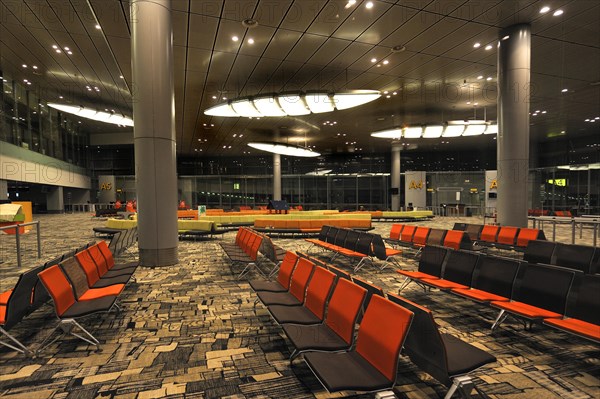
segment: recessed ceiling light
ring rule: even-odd
[[[124,79],[124,76],[122,75],[119,76],[120,79]]]
[[[74,54],[70,51],[66,52],[70,55]]]
[[[386,94],[390,93],[387,91],[382,92],[385,94]]]
[[[213,94],[212,99],[217,99],[217,96],[214,96]]]
[[[254,39],[253,38],[249,38],[248,41],[249,44],[254,44]]]
[[[356,4],[356,0],[348,0],[347,4],[345,6],[346,10],[347,9],[351,7]]]
[[[32,83],[31,82],[27,82],[27,85],[31,85]]]
[[[32,68],[36,70],[39,68],[35,65],[33,65]]]
[[[485,50],[490,50],[494,47],[490,44],[488,44],[485,48]]]
[[[396,93],[395,91],[391,94],[396,95],[397,95],[397,91]],[[393,115],[392,114],[392,116],[393,116]]]
[[[474,48],[478,48],[482,45],[478,42],[477,42],[476,43],[475,42],[473,46]]]
[[[26,64],[22,64],[23,69],[24,68],[27,68],[27,65]]]
[[[546,6],[545,6],[540,9],[539,13],[543,14],[548,12],[549,10],[550,12],[550,7]]]
[[[390,62],[388,60],[384,60],[383,63],[385,65],[386,65]]]
[[[56,45],[52,45],[53,50],[54,49],[57,49],[59,47]]]
[[[568,90],[567,88],[566,88],[564,89],[563,89],[560,91],[564,93],[569,91]]]
[[[70,51],[70,48],[68,47],[64,47],[65,52],[66,51]]]
[[[97,25],[96,23],[95,28],[99,30],[101,29],[101,26],[98,24]]]
[[[63,99],[63,96],[59,96],[59,99]]]
[[[371,61],[371,63],[373,63],[377,62],[377,59],[376,58],[372,58]]]
[[[470,105],[472,103],[469,101],[465,104]]]
[[[377,64],[376,67],[381,67],[381,64]]]
[[[507,35],[502,38],[503,42],[504,40],[508,40],[510,36],[508,35]]]
[[[366,3],[365,7],[368,9],[372,9],[374,5],[372,1],[370,1]]]
[[[237,42],[239,40],[238,36],[233,36],[232,39],[232,41]]]
[[[391,98],[391,96],[389,95],[387,95],[386,98]]]
[[[563,10],[559,9],[560,10],[556,10],[553,14],[553,16],[559,16],[563,14]]]
[[[223,100],[227,100],[227,97],[222,97]]]
[[[25,79],[22,81],[26,83],[29,81],[26,79]]]
[[[54,50],[57,52],[55,53],[59,53],[63,52],[59,49]]]
[[[491,81],[492,79],[491,75],[490,77],[487,77],[486,79],[487,81]]]
[[[479,80],[483,79],[483,77],[484,76],[480,75],[476,78]]]

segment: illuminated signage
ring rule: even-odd
[[[413,180],[414,181],[411,181],[409,185],[409,189],[422,189],[424,184],[422,180],[421,180],[417,182]]]
[[[493,179],[491,182],[489,189],[491,190],[492,189],[496,189],[498,188],[498,184],[497,179]]]
[[[112,183],[101,183],[100,186],[100,190],[104,190],[108,191],[112,190]]]
[[[556,186],[565,187],[566,187],[567,184],[566,179],[548,179],[547,182]]]

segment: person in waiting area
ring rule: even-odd
[[[122,204],[120,200],[117,200],[114,205],[115,209],[119,210],[122,206]]]

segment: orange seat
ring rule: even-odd
[[[2,293],[0,293],[0,305],[5,305],[8,303],[8,299],[9,299],[11,295],[13,290],[11,289],[9,289],[9,290]]]
[[[402,230],[404,226],[403,224],[395,224],[393,225],[392,225],[389,238],[393,240],[400,240],[400,235]]]
[[[92,288],[88,289],[85,293],[78,298],[79,301],[85,301],[92,300],[108,296],[118,296],[123,290],[125,286],[124,284],[115,284],[107,287],[99,288]]]
[[[500,244],[510,245],[514,246],[519,229],[520,228],[516,227],[505,226],[500,228],[497,238],[497,242]]]
[[[427,242],[427,238],[429,234],[430,230],[430,228],[426,227],[418,227],[415,232],[413,238],[413,244],[419,246],[425,246]]]
[[[600,326],[580,320],[576,319],[558,319],[552,318],[550,319],[545,319],[544,323],[549,325],[581,335],[595,340],[600,342]]]
[[[525,317],[533,319],[559,319],[563,316],[561,314],[546,310],[541,308],[516,301],[508,302],[494,301],[490,303],[495,307],[518,314]]]
[[[2,305],[0,305],[0,325],[4,325],[5,321],[6,310],[6,306]]]
[[[400,235],[400,240],[404,242],[411,243],[417,227],[413,225],[406,225],[402,231]]]
[[[493,301],[500,302],[504,302],[509,301],[509,299],[489,292],[473,288],[472,289],[464,288],[457,289],[452,289],[452,292],[462,296],[467,297],[480,302],[489,302]]]
[[[540,230],[536,229],[526,228],[521,228],[519,231],[517,238],[517,246],[520,247],[526,248],[530,240],[537,240],[540,234]]]
[[[492,243],[496,242],[497,236],[500,229],[499,226],[487,225],[485,225],[482,230],[480,236],[480,240],[483,241]]]
[[[445,236],[443,246],[457,250],[459,250],[463,237],[465,233],[462,231],[452,230],[448,230]]]

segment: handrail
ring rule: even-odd
[[[600,216],[585,215],[587,217],[571,217],[549,216],[528,216],[528,219],[533,221],[533,228],[536,228],[536,224],[539,223],[540,229],[543,229],[543,223],[552,223],[552,241],[555,241],[556,235],[556,224],[570,224],[572,229],[571,234],[571,243],[575,245],[575,240],[577,225],[578,223],[580,226],[580,237],[582,236],[582,232],[584,225],[590,225],[593,232],[593,246],[597,247],[597,238],[600,225]]]
[[[20,228],[34,225],[36,226],[37,242],[37,256],[39,260],[41,257],[41,246],[40,225],[40,221],[31,221],[33,222],[19,223],[13,225],[0,227],[0,231],[11,230],[15,229],[15,234],[17,257],[17,265],[20,270],[21,267],[21,237]]]

